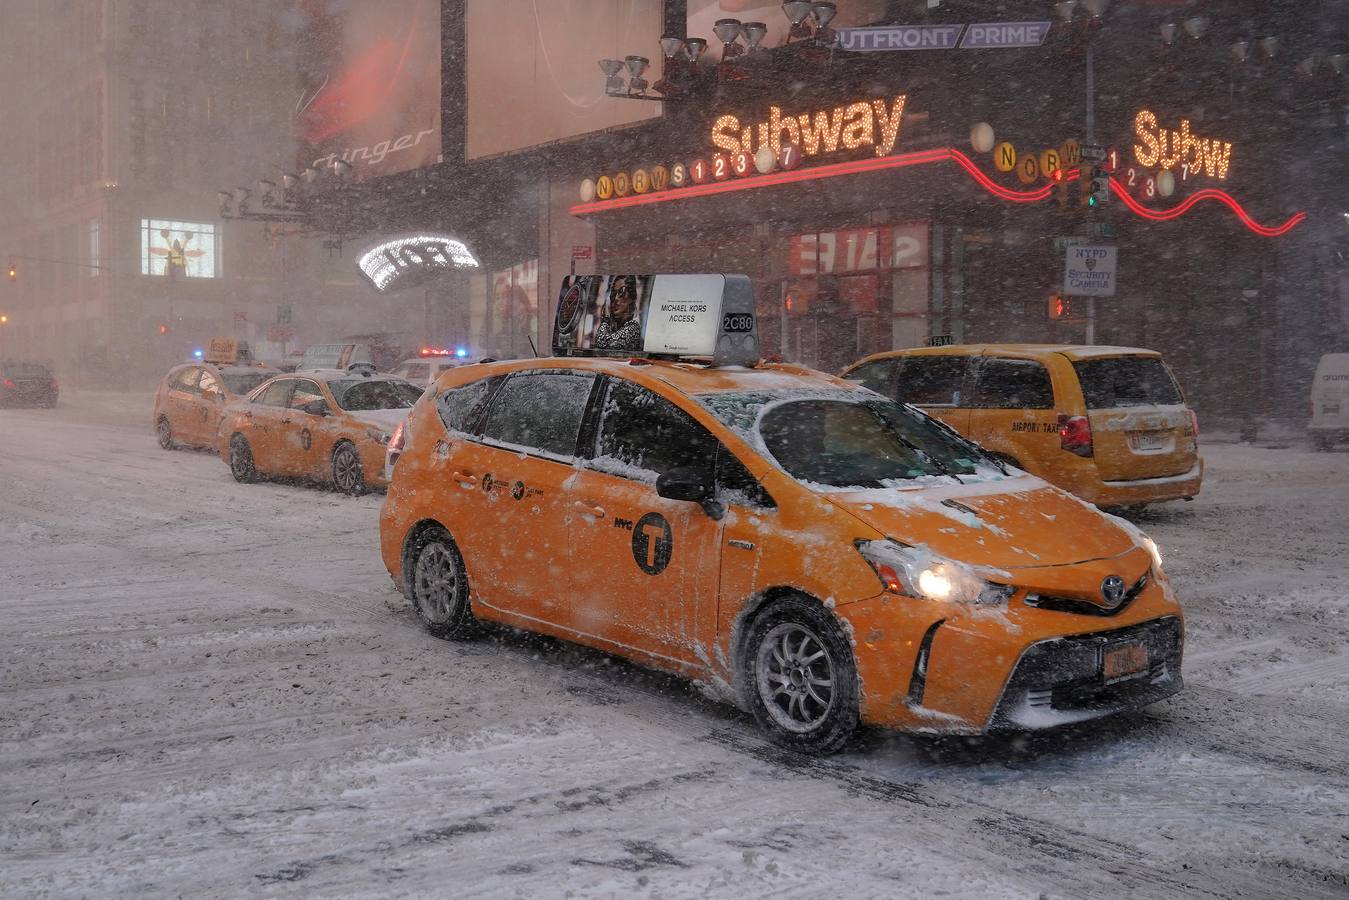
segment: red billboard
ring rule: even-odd
[[[339,158],[351,164],[351,177],[357,181],[435,164],[441,160],[441,0],[382,0],[378,3],[353,3],[348,0],[298,0],[306,35],[301,51],[301,94],[295,107],[301,166],[325,167]]]

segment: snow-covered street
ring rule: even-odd
[[[466,644],[428,636],[378,560],[376,520],[382,494],[355,498],[300,484],[237,485],[214,454],[160,451],[151,432],[149,395],[70,393],[56,410],[0,410],[0,895],[105,896],[779,896],[1346,897],[1349,883],[1349,452],[1314,453],[1300,440],[1287,447],[1202,443],[1208,469],[1202,496],[1135,517],[1159,543],[1187,616],[1185,691],[1136,715],[1026,738],[936,741],[874,731],[827,760],[799,757],[766,743],[748,715],[706,699],[690,684],[556,642],[500,631]]]

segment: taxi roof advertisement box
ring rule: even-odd
[[[1116,291],[1117,247],[1094,245],[1073,245],[1066,248],[1063,291],[1065,295],[1114,297]]]
[[[759,360],[759,345],[751,283],[747,276],[719,274],[659,275],[620,274],[571,276],[562,281],[553,336],[553,351],[558,355],[640,355],[709,358],[717,365],[755,365]]]

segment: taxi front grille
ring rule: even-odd
[[[1112,607],[1105,606],[1100,603],[1079,598],[1071,598],[1032,593],[1027,595],[1023,601],[1026,605],[1045,610],[1096,616],[1114,616],[1127,609],[1146,587],[1150,579],[1149,573],[1145,571],[1141,577],[1128,589],[1120,603]]]

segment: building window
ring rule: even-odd
[[[197,278],[214,278],[218,276],[217,263],[216,229],[214,224],[150,219],[141,219],[142,274]]]

